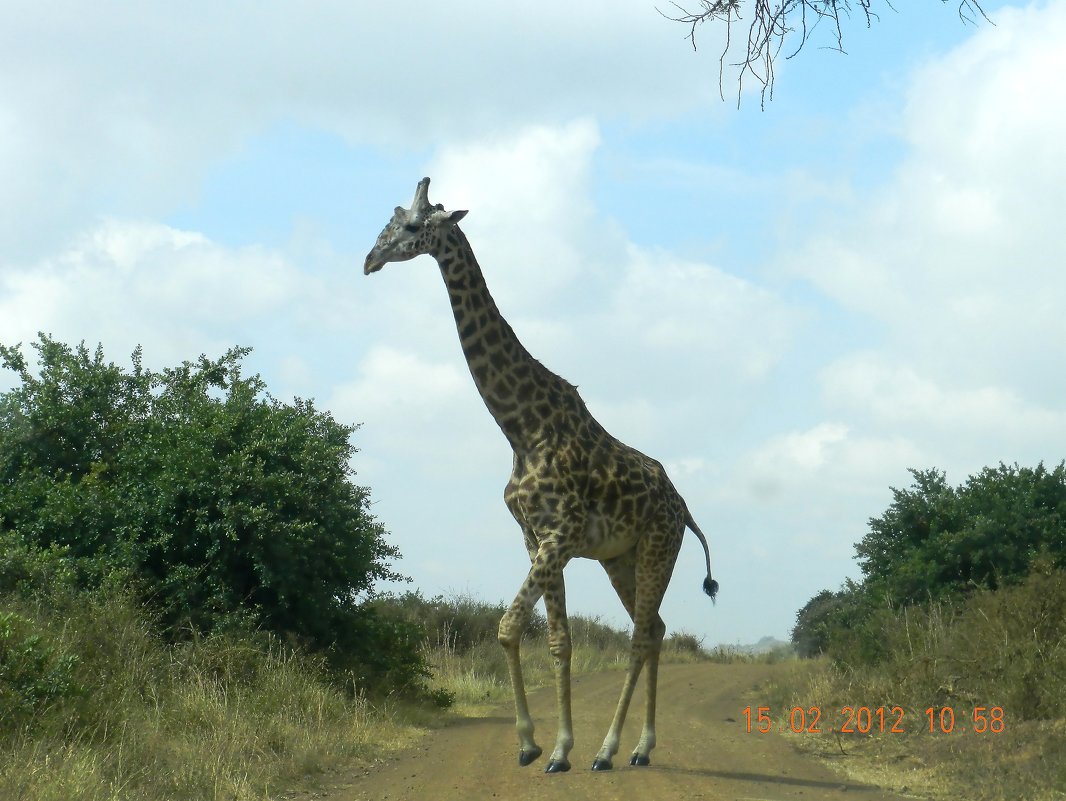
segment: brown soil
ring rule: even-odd
[[[554,691],[549,687],[531,694],[530,700],[545,756],[525,769],[517,765],[517,745],[510,705],[495,709],[486,717],[460,720],[421,739],[417,745],[369,771],[345,777],[322,795],[330,801],[479,801],[483,799],[564,799],[570,801],[589,799],[728,799],[732,801],[833,801],[899,801],[904,797],[843,779],[815,759],[797,752],[780,734],[747,733],[743,708],[765,704],[753,690],[773,670],[772,666],[703,664],[663,666],[660,672],[658,738],[650,767],[629,767],[627,757],[639,734],[643,706],[641,694],[635,697],[613,772],[592,772],[589,768],[606,732],[623,677],[617,672],[575,678],[573,695],[576,745],[571,755],[573,770],[565,774],[544,775],[543,769],[554,738]]]

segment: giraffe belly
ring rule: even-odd
[[[627,532],[621,527],[615,524],[607,517],[593,513],[589,516],[584,534],[582,546],[577,552],[578,556],[602,561],[616,557],[628,551],[634,547],[637,537],[636,532]]]

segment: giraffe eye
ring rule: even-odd
[[[405,231],[412,233],[417,233],[419,229],[418,225],[411,223],[406,223],[402,226]]]

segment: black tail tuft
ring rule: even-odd
[[[703,590],[714,602],[719,589],[719,584],[708,575],[703,584]]]

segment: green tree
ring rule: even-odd
[[[828,590],[823,590],[813,597],[797,612],[795,625],[791,633],[791,641],[796,647],[797,654],[802,657],[811,657],[823,653],[827,650],[836,615],[841,605],[841,593]]]
[[[1049,472],[1041,463],[1035,468],[1002,465],[984,469],[955,489],[947,484],[944,473],[935,470],[911,471],[915,481],[910,489],[893,489],[893,502],[881,516],[871,519],[868,534],[855,546],[866,590],[880,593],[899,606],[949,596],[980,587],[995,589],[1003,584],[1015,584],[1024,579],[1039,559],[1066,568],[1066,467],[1061,464]]]
[[[369,663],[395,657],[417,673],[418,658],[407,650],[406,629],[377,619],[365,599],[376,581],[397,577],[388,563],[399,556],[370,512],[369,490],[353,483],[351,435],[357,427],[341,424],[303,399],[287,405],[269,396],[261,378],[241,375],[241,361],[249,349],[233,348],[218,360],[201,359],[155,373],[142,367],[140,348],[133,353],[131,372],[104,360],[102,348],[70,347],[42,334],[35,344],[39,366],[36,376],[17,347],[0,347],[3,365],[17,374],[20,385],[0,396],[0,531],[38,549],[59,550],[75,564],[82,583],[94,583],[117,569],[132,576],[169,631],[208,631],[240,620],[360,660],[370,674],[398,667]]]
[[[801,658],[827,654],[839,663],[872,664],[885,657],[886,646],[880,635],[884,619],[890,608],[883,600],[870,592],[863,586],[848,579],[839,591],[823,590],[812,598],[798,613],[791,637]]]

